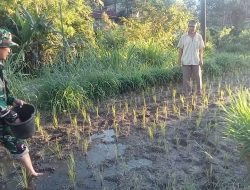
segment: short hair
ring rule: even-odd
[[[196,26],[197,24],[198,23],[194,20],[189,20],[188,25],[189,26]]]

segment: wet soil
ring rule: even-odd
[[[206,82],[203,96],[191,95],[185,98],[180,95],[180,87],[172,85],[150,88],[142,92],[134,92],[97,104],[90,110],[80,110],[76,113],[66,114],[58,117],[58,124],[53,126],[52,117],[46,113],[42,114],[42,123],[43,131],[38,131],[34,137],[29,140],[31,157],[37,170],[44,172],[43,176],[29,180],[28,189],[41,190],[84,189],[88,190],[111,189],[142,189],[146,190],[159,189],[250,189],[248,160],[240,154],[240,145],[233,139],[227,136],[226,131],[227,126],[221,109],[219,105],[228,103],[230,93],[234,93],[240,88],[250,88],[249,73],[243,73],[232,78],[228,77]],[[1,149],[1,176],[0,189],[7,190],[24,189],[20,184],[20,166],[9,161],[9,156],[4,149]],[[69,171],[70,166],[75,166],[73,170],[74,178],[70,177]],[[69,155],[73,155],[74,165],[69,160]]]

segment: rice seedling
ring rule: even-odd
[[[38,132],[42,133],[43,130],[41,124],[41,116],[40,112],[37,112],[35,119],[35,122]]]
[[[116,118],[116,106],[114,105],[112,105],[112,112],[113,118]]]
[[[19,175],[18,184],[18,186],[24,189],[28,189],[29,187],[29,178],[28,173],[25,167],[23,166],[21,166],[21,175]]]
[[[169,154],[167,154],[169,151],[169,145],[166,139],[164,139],[163,142],[164,150],[166,154],[167,155]]]
[[[126,100],[125,105],[125,112],[127,115],[128,111],[128,104]]]
[[[180,138],[178,133],[176,133],[175,136],[175,142],[177,146],[178,147],[180,143]]]
[[[188,102],[187,101],[186,108],[186,116],[189,116],[189,112],[190,106]]]
[[[74,116],[73,119],[71,117],[71,124],[76,131],[78,128],[78,121],[77,116]]]
[[[209,103],[209,99],[208,95],[205,95],[203,98],[203,105],[206,109],[207,108]]]
[[[167,185],[166,188],[167,189],[176,190],[177,181],[176,178],[176,174],[174,173],[170,173],[172,174],[169,174],[168,180],[169,179],[167,184],[165,185]]]
[[[133,109],[133,120],[134,126],[137,122],[137,114],[135,109]]]
[[[152,127],[148,127],[148,134],[151,141],[153,141],[154,137],[154,128]]]
[[[176,101],[176,96],[177,92],[176,89],[173,89],[172,94],[173,102],[175,105]]]
[[[181,115],[180,107],[175,104],[173,104],[173,112],[179,119]]]
[[[108,103],[106,106],[107,110],[107,114],[111,113],[110,112],[110,105]]]
[[[53,125],[54,129],[57,129],[59,125],[58,124],[58,119],[56,114],[53,114]]]
[[[81,104],[79,100],[76,100],[76,107],[79,112],[81,109]]]
[[[191,107],[188,103],[187,108],[187,114],[190,119],[192,116],[193,109],[192,106]]]
[[[56,140],[53,146],[49,148],[53,154],[54,154],[58,157],[57,158],[61,160],[63,157],[62,151],[62,147],[57,139]]]
[[[198,118],[196,120],[196,128],[199,128],[200,126],[201,120],[202,122],[203,114],[203,109],[200,109],[198,113]]]
[[[230,99],[231,97],[232,99],[232,90],[230,85],[226,85],[226,91]]]
[[[67,128],[66,130],[67,136],[67,141],[70,142],[71,142],[71,128]]]
[[[229,164],[229,157],[228,153],[226,153],[223,155],[223,159],[224,165],[222,165],[226,168],[228,168]]]
[[[122,111],[122,118],[121,116],[122,122],[124,122],[125,118],[125,113],[126,112]]]
[[[82,142],[82,150],[85,155],[86,155],[88,150],[89,144],[90,143],[89,139],[85,138],[84,138]]]
[[[186,150],[189,156],[190,154],[191,156],[192,147],[193,146],[189,143],[188,142]]]
[[[71,181],[74,188],[75,190],[76,186],[76,165],[74,155],[72,151],[69,155],[67,162],[68,170],[68,174],[70,181]]]
[[[150,91],[152,93],[150,94],[155,94],[156,92],[156,88],[154,87],[152,87]]]
[[[213,175],[213,167],[211,163],[210,166],[207,170],[206,168],[206,175],[207,179],[209,179],[210,180]]]
[[[159,108],[157,106],[155,116],[155,122],[158,123],[159,119]]]
[[[137,103],[138,105],[137,100],[137,98],[135,96],[133,100],[135,101],[133,101],[133,105],[137,108]]]
[[[47,141],[48,137],[48,135],[41,125],[41,116],[40,112],[37,112],[35,119],[35,123],[37,128],[37,130],[40,134],[42,138],[42,139]]]
[[[152,126],[152,127],[155,132],[157,128],[157,124],[155,120],[154,119]]]
[[[123,108],[122,107],[122,103],[123,102],[119,101],[119,109]]]
[[[116,144],[115,143],[114,149],[115,159],[115,160],[117,164],[119,153],[118,148]]]
[[[185,106],[185,97],[182,95],[180,95],[180,101],[183,109]]]
[[[133,174],[132,181],[133,186],[135,190],[139,190],[142,188],[140,186],[142,181],[142,177],[135,174]]]
[[[220,97],[221,87],[221,82],[218,83],[217,93],[218,97]]]
[[[207,83],[203,83],[202,88],[202,94],[206,94],[207,87]]]
[[[168,103],[164,102],[163,111],[164,117],[167,118],[168,116],[168,109],[167,104]]]
[[[115,120],[113,122],[113,127],[115,130],[116,138],[118,138],[120,133],[120,128],[118,124],[117,124]]]
[[[81,137],[80,133],[78,129],[76,129],[75,131],[76,143],[78,147],[80,144]]]
[[[97,106],[95,107],[96,117],[99,118],[100,117],[99,114],[99,107]]]
[[[143,97],[143,106],[146,107],[147,107],[147,104],[146,99],[147,98]]]
[[[143,117],[143,128],[146,128],[147,119],[146,118],[146,114],[147,108],[145,107],[144,106],[142,111]]]
[[[193,109],[196,109],[197,96],[192,95],[192,99],[191,102],[192,100],[192,105]]]
[[[87,114],[87,121],[90,128],[91,128],[92,124],[90,114]]]
[[[160,122],[160,129],[161,133],[165,138],[166,134],[166,124],[167,126],[166,122],[162,122],[161,124]]]
[[[152,97],[154,104],[158,103],[157,102],[157,97],[158,96],[154,95]]]
[[[224,90],[220,90],[219,101],[223,102],[224,100],[225,93]]]
[[[0,167],[1,165],[0,170],[0,181],[1,181],[5,182],[7,179],[7,174],[1,162]]]
[[[81,112],[83,119],[84,123],[87,119],[87,113],[85,108],[84,107],[81,111]]]

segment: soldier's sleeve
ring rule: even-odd
[[[7,96],[7,105],[13,105],[13,103],[15,99],[15,98],[11,96]]]

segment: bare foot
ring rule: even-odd
[[[42,173],[34,172],[36,173],[32,173],[31,176],[33,177],[37,177],[43,175],[43,173]]]

